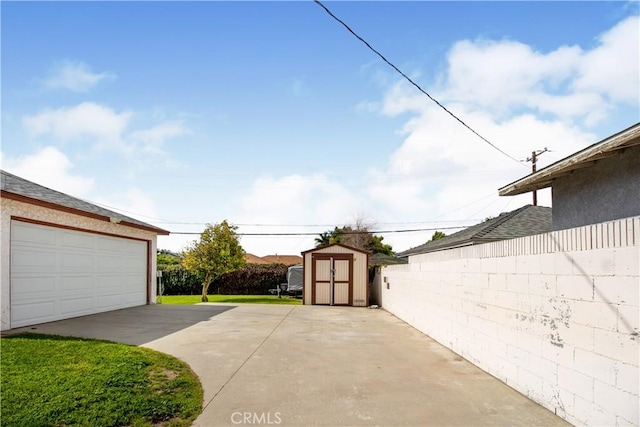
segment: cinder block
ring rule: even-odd
[[[496,298],[494,302],[497,306],[505,308],[512,310],[517,310],[518,306],[518,297],[517,293],[509,291],[498,291],[496,294]]]
[[[615,371],[616,361],[611,358],[576,348],[574,354],[574,366],[576,370],[595,379],[612,386],[615,385],[616,376]]]
[[[628,420],[635,425],[639,425],[639,418],[640,410],[638,397],[609,385],[596,380],[594,384],[594,403],[597,405],[610,411],[626,420]]]
[[[626,275],[638,277],[640,274],[640,246],[631,246],[633,247],[616,248],[614,252],[615,270],[616,275]]]
[[[517,270],[516,269],[516,256],[510,256],[508,257],[501,257],[496,259],[496,274],[515,274]]]
[[[608,275],[614,275],[615,273],[614,249],[601,249],[596,250],[572,252],[568,255],[573,259],[573,274],[585,276],[597,275],[601,276]]]
[[[541,399],[543,395],[543,379],[539,376],[522,366],[518,367],[518,381],[519,385],[527,390],[526,395],[531,398],[535,399],[537,398]]]
[[[589,401],[593,401],[594,391],[594,378],[573,369],[560,366],[558,368],[558,385],[562,388],[580,397]]]
[[[542,274],[538,275],[529,275],[528,281],[529,283],[528,288],[530,293],[545,296],[556,296],[557,292],[557,288],[556,284],[557,280],[557,276],[550,274]],[[560,276],[560,281],[562,278]]]
[[[497,274],[488,274],[489,288],[491,289],[498,290],[502,290],[506,289],[506,283],[507,283],[505,274],[501,274],[495,273]]]
[[[556,384],[552,384],[545,381],[543,383],[542,401],[540,403],[546,408],[555,413],[560,417],[564,416],[565,409],[560,397],[559,388]]]
[[[617,331],[621,333],[631,334],[636,333],[636,334],[640,333],[640,307],[636,306],[628,305],[617,305],[618,316]]]
[[[613,331],[617,331],[618,315],[617,307],[612,304],[601,303],[597,302],[579,301],[570,301],[571,315],[571,320],[576,323],[601,329]]]
[[[558,408],[557,415],[568,420],[574,419],[574,414],[575,410],[574,405],[574,394],[566,390],[559,386],[558,391],[558,400],[559,404]]]
[[[516,270],[518,274],[541,274],[542,272],[540,256],[538,255],[521,255],[516,257]]]
[[[614,369],[616,377],[616,381],[615,385],[617,388],[627,392],[640,398],[640,368],[636,365],[627,364],[620,362],[616,362]]]
[[[572,275],[574,266],[573,259],[568,252],[558,252],[553,254],[553,272],[557,275]],[[543,270],[544,273],[549,273],[545,270]]]
[[[606,410],[590,401],[588,401],[578,396],[574,396],[574,418],[580,422],[574,424],[589,426],[611,426],[615,425],[616,418],[615,414],[610,411]]]
[[[594,331],[594,352],[601,355],[632,365],[637,364],[640,356],[640,339],[637,335],[623,334],[616,332],[608,331],[596,328]]]
[[[497,259],[499,258],[491,257],[489,258],[482,258],[481,261],[481,265],[480,272],[488,274],[492,273],[494,274],[496,273],[497,265]]]
[[[553,344],[549,341],[544,341],[542,344],[542,356],[546,359],[550,360],[559,365],[573,369],[574,363],[574,347],[565,343],[561,346]]]
[[[507,290],[521,294],[528,294],[529,290],[528,289],[528,275],[524,274],[510,274],[506,276],[506,288]]]
[[[558,335],[564,345],[568,345],[579,348],[586,351],[593,352],[594,346],[594,327],[582,325],[577,323],[571,322],[568,327],[562,330]]]
[[[559,296],[574,300],[593,301],[594,288],[593,277],[589,276],[558,276],[557,285],[557,291]]]
[[[594,279],[594,300],[616,304],[638,305],[640,298],[640,278],[637,276],[627,276],[618,275],[614,276],[596,276]]]

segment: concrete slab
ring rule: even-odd
[[[39,325],[29,331],[106,339],[144,346],[171,354],[187,362],[200,377],[205,392],[203,414],[194,422],[196,426],[270,425],[297,426],[448,426],[491,425],[533,426],[569,425],[561,419],[385,311],[346,307],[202,304],[194,306],[147,306]]]

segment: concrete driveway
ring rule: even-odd
[[[187,362],[199,376],[204,389],[204,409],[194,426],[272,425],[295,426],[466,426],[490,425],[533,426],[567,425],[564,421],[385,311],[346,307],[202,304],[194,306],[162,305],[140,307],[45,324],[21,330],[110,340],[152,348],[175,356]]]

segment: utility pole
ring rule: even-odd
[[[526,159],[525,161],[529,162],[530,160],[532,163],[532,174],[536,172],[537,168],[536,170],[537,157],[544,153],[549,151],[546,147],[542,150],[536,150],[532,152],[531,157]],[[532,193],[533,195],[533,205],[537,207],[537,191],[534,189]]]

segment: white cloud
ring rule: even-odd
[[[154,154],[164,154],[163,146],[166,140],[172,138],[185,134],[187,132],[182,121],[170,121],[168,122],[161,123],[151,128],[131,132],[130,138],[138,144],[143,152]]]
[[[281,177],[261,177],[254,182],[249,192],[237,198],[233,203],[233,221],[242,224],[328,224],[345,225],[368,206],[367,200],[356,192],[351,191],[341,183],[330,179],[321,173],[309,176],[293,175]],[[313,247],[314,236],[297,236],[274,238],[244,236],[241,241],[247,251],[259,255],[266,255],[271,253],[294,254]],[[296,230],[289,227],[243,227],[243,232],[283,232],[308,231],[310,227],[306,226]],[[321,226],[315,228],[319,233],[333,227]]]
[[[87,64],[79,61],[72,61],[66,60],[55,65],[51,70],[44,83],[47,88],[54,89],[60,88],[78,92],[87,92],[102,80],[115,78],[114,74],[106,72],[102,73],[94,73]]]
[[[61,141],[71,141],[86,138],[104,148],[110,148],[124,149],[122,136],[134,113],[125,111],[118,113],[108,107],[89,102],[85,102],[71,108],[48,109],[32,116],[25,116],[22,120],[23,125],[31,136],[52,136]]]
[[[164,149],[164,145],[168,139],[174,138],[189,133],[182,120],[170,120],[154,123],[151,127],[134,129],[133,119],[140,115],[130,111],[124,111],[118,112],[109,107],[91,102],[85,102],[72,107],[44,110],[36,114],[22,117],[22,125],[32,138],[46,137],[49,142],[52,137],[55,142],[68,143],[74,142],[84,144],[87,149],[92,149],[112,151],[142,165],[149,155],[167,157]],[[167,162],[172,162],[167,158]]]
[[[620,101],[632,103],[637,107],[640,93],[640,16],[632,16],[624,20],[611,29],[598,37],[599,46],[586,53],[582,59],[579,75],[574,84],[575,91],[594,92],[602,94],[612,101]]]
[[[7,157],[3,154],[1,160],[3,170],[23,178],[55,190],[77,197],[85,197],[90,194],[94,184],[94,179],[75,175],[70,171],[73,167],[72,163],[65,154],[54,147],[44,147],[33,154],[24,156],[14,157]]]

